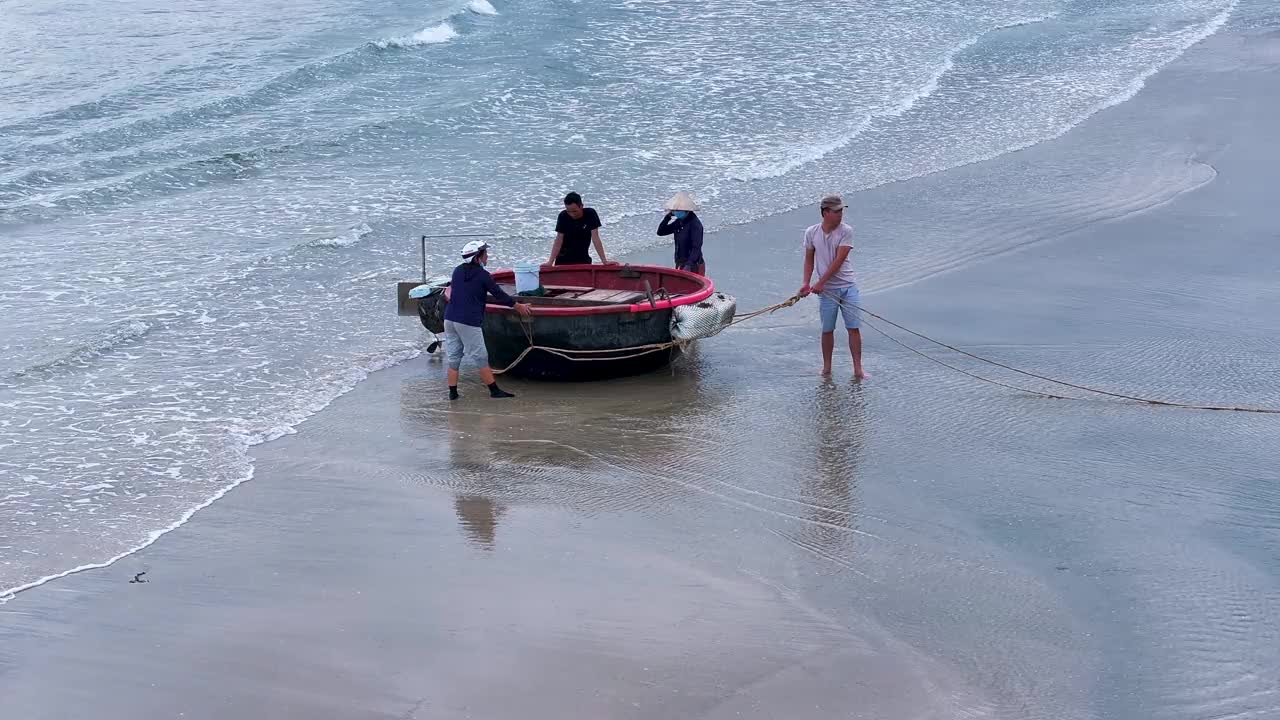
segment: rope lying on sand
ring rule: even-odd
[[[1280,414],[1280,409],[1175,402],[1108,391],[1053,378],[1018,368],[972,353],[912,330],[850,302],[851,306],[866,314],[914,336],[954,352],[984,363],[1026,376],[1071,388],[1104,396],[1150,405],[1191,409],[1276,414]],[[1065,396],[1059,396],[1017,387],[981,377],[952,366],[904,344],[872,324],[868,323],[876,330],[900,345],[934,362],[983,381],[1054,399],[1082,399]]]
[[[523,350],[510,364],[499,370],[493,370],[495,375],[504,374],[516,366],[532,351],[539,350],[568,360],[581,362],[623,360],[643,356],[651,353],[669,349],[681,344],[675,341],[619,348],[594,350],[580,350],[550,347],[534,344],[530,336],[530,345]],[[638,351],[626,355],[602,357],[589,357],[593,355],[599,355],[625,351]]]
[[[841,307],[852,307],[864,315],[881,321],[911,335],[943,348],[986,364],[1043,381],[1107,397],[1155,406],[1190,409],[1272,414],[1280,414],[1280,409],[1175,402],[1109,391],[1057,379],[1015,367],[959,348],[910,329],[856,304],[833,298]],[[683,342],[675,341],[604,350],[578,350],[535,345],[531,325],[522,322],[529,345],[515,360],[494,374],[503,374],[515,367],[533,350],[540,350],[573,361],[601,361],[629,359],[682,346]],[[1082,400],[1082,398],[1048,393],[1030,389],[988,378],[963,369],[932,356],[899,340],[875,324],[864,318],[868,325],[885,337],[915,354],[946,368],[982,382],[1050,399]],[[803,298],[797,294],[784,301],[737,316],[725,327],[729,327],[794,305]],[[623,356],[592,357],[626,351],[634,351]]]

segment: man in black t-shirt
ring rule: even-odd
[[[607,260],[603,245],[599,235],[599,229],[602,225],[595,208],[583,207],[581,196],[575,192],[569,192],[564,199],[565,210],[559,213],[556,226],[556,236],[549,263],[555,265],[578,264],[588,264],[592,262],[589,250],[593,244],[601,263],[608,265],[616,264]]]

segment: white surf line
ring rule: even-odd
[[[0,589],[0,605],[7,603],[19,594],[59,579],[91,570],[107,568],[119,561],[151,546],[162,537],[188,523],[194,515],[219,500],[232,490],[254,478],[256,467],[248,456],[248,449],[275,439],[288,433],[269,433],[254,436],[244,449],[249,468],[244,477],[230,483],[218,490],[210,497],[184,512],[178,520],[160,529],[151,531],[143,542],[103,561],[84,564],[64,571],[48,575],[27,583],[6,589]],[[287,426],[290,431],[312,417],[355,388],[373,372],[385,369],[418,357],[423,351],[419,348],[400,348],[390,352],[371,367],[358,366],[354,368],[361,376],[324,401],[296,422]]]
[[[33,581],[15,587],[0,591],[0,606],[13,599],[18,594],[56,580],[91,570],[105,568],[152,545],[163,536],[187,523],[196,513],[212,504],[236,487],[251,479],[254,475],[254,468],[252,464],[245,477],[229,484],[218,491],[212,496],[198,505],[186,511],[178,520],[163,528],[151,532],[145,541],[104,561],[84,564],[65,571],[45,576]]]
[[[964,52],[980,43],[986,36],[999,31],[1051,21],[1059,15],[1056,11],[1045,15],[1016,20],[986,29],[965,39],[948,50],[932,74],[918,87],[904,94],[901,99],[888,108],[869,113],[853,128],[832,141],[804,149],[800,155],[785,160],[770,167],[753,166],[742,173],[729,175],[731,179],[743,181],[756,181],[783,177],[805,166],[824,159],[833,152],[842,149],[876,126],[878,120],[886,118],[899,118],[911,111],[922,101],[934,95],[940,87],[943,79],[955,69],[956,59]],[[879,184],[887,184],[900,181],[896,179]]]
[[[1005,148],[991,154],[952,166],[892,180],[859,190],[928,176],[987,161],[1023,150],[1061,137],[1099,113],[1122,104],[1136,97],[1144,87],[1148,79],[1183,56],[1191,48],[1215,34],[1227,23],[1238,4],[1238,0],[1230,0],[1223,10],[1206,22],[1198,33],[1194,33],[1191,40],[1163,62],[1157,62],[1141,72],[1126,88],[1103,100],[1085,112],[1076,120],[1064,124],[1040,138]],[[1019,26],[1015,24],[994,28],[990,32]],[[1034,22],[1039,22],[1054,19],[1051,14]]]
[[[848,188],[845,193],[852,194],[888,185],[922,178],[989,161],[1002,156],[1012,154],[1061,137],[1102,111],[1119,105],[1136,97],[1148,79],[1183,56],[1191,48],[1217,33],[1229,20],[1238,4],[1238,0],[1231,0],[1219,14],[1210,19],[1193,39],[1166,61],[1155,64],[1142,73],[1124,90],[1106,99],[1083,114],[1079,119],[1064,125],[1040,138],[1001,149],[992,153],[944,167],[885,180],[867,185]],[[1019,22],[1014,22],[992,28],[958,46],[948,59],[953,68],[954,56],[975,44],[987,33],[1050,21],[1057,17],[1057,12]],[[748,225],[805,207],[801,205],[768,210],[744,219],[725,223],[712,229],[711,232],[722,232],[731,228]],[[873,115],[873,119],[883,117],[895,117],[905,114],[904,110]],[[895,289],[916,281],[904,280],[880,290]],[[933,272],[930,277],[949,272],[950,268]],[[911,108],[926,96],[922,96],[911,101]]]

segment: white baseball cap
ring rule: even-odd
[[[486,250],[489,246],[484,241],[478,240],[471,240],[462,248],[461,257],[465,259],[470,258],[477,254]]]

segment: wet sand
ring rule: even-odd
[[[1105,400],[1050,400],[983,384],[937,366],[865,329],[869,383],[854,384],[840,343],[833,382],[818,379],[813,301],[707,340],[669,373],[572,387],[505,381],[518,399],[491,402],[473,380],[455,405],[445,399],[439,358],[421,358],[377,374],[289,435],[256,451],[256,477],[150,548],[110,567],[39,587],[0,607],[0,692],[6,718],[191,718],[916,718],[1269,717],[1280,713],[1280,495],[1276,483],[1280,422],[1271,416],[1160,409]],[[1273,197],[1280,150],[1275,134],[1280,35],[1262,32],[1214,37],[1153,79],[1139,98],[1102,113],[1058,140],[1001,159],[851,195],[868,308],[922,332],[1047,374],[1162,398],[1280,406],[1280,257]],[[800,231],[817,213],[811,207],[713,235],[707,245],[709,273],[748,310],[788,297],[798,284]],[[1001,380],[1047,390],[1034,380],[990,373]],[[665,260],[660,250],[627,260]],[[991,370],[948,357],[973,373]]]

